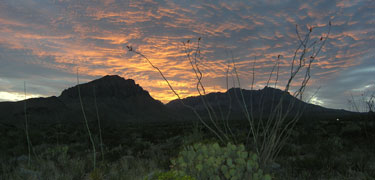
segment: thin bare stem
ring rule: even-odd
[[[28,146],[28,164],[29,168],[31,164],[31,143],[29,135],[28,125],[27,110],[27,105],[26,100],[27,102],[26,89],[26,83],[24,80],[24,98],[25,96],[24,104],[25,126],[25,130]]]
[[[250,113],[249,113],[247,105],[242,91],[239,77],[235,64],[234,59],[232,54],[233,71],[234,70],[236,77],[239,88],[239,90],[241,95],[243,106],[243,110],[244,108],[245,115],[249,123],[251,133],[253,134],[253,139],[255,144],[257,144],[257,137],[256,139],[257,134],[255,132],[254,122],[253,119],[251,119]],[[260,149],[256,148],[257,153],[259,154],[259,150]],[[247,136],[247,140],[249,137],[250,136]]]
[[[196,76],[197,81],[196,88],[200,98],[209,116],[209,118],[211,122],[214,126],[217,131],[224,136],[224,137],[227,141],[229,139],[226,133],[224,133],[222,129],[218,126],[217,121],[218,123],[218,118],[212,106],[206,100],[204,95],[206,94],[206,93],[202,80],[203,75],[198,65],[197,58],[198,57],[200,57],[200,42],[201,38],[198,38],[197,46],[193,57],[193,61],[190,57],[191,57],[189,51],[184,42],[183,44],[185,48],[185,52],[187,57]],[[199,88],[201,88],[203,92],[203,95],[201,92]]]
[[[84,108],[83,103],[81,96],[79,81],[78,68],[77,69],[77,86],[79,99],[81,108],[85,122],[86,129],[87,129],[91,144],[92,144],[93,154],[93,168],[95,171],[96,165],[96,150],[95,145],[90,128],[89,127],[88,122]]]
[[[104,157],[103,142],[102,136],[101,123],[100,119],[99,112],[97,104],[96,94],[95,89],[95,84],[93,87],[94,99],[94,101],[96,112],[97,119],[99,131],[100,146],[102,158],[103,162],[104,161]]]
[[[234,134],[232,130],[229,125],[229,118],[231,113],[232,105],[232,100],[231,96],[229,92],[229,85],[228,78],[230,65],[228,61],[228,64],[226,74],[226,85],[227,93],[229,100],[229,105],[227,114],[225,118],[225,122],[228,129],[235,143],[237,142],[236,136]]]

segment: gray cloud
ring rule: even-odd
[[[298,24],[301,35],[307,33],[310,26],[314,27],[312,39],[318,39],[327,32],[327,22],[332,21],[331,35],[312,69],[312,77],[307,94],[313,94],[316,88],[322,87],[316,98],[322,101],[324,106],[335,108],[347,108],[346,99],[348,93],[372,83],[371,79],[375,74],[374,67],[375,43],[374,12],[375,2],[368,0],[346,1],[296,1],[292,0],[274,1],[227,1],[180,1],[158,0],[149,1],[113,0],[94,1],[46,0],[15,1],[5,0],[0,3],[0,65],[1,92],[21,93],[23,89],[23,81],[28,81],[33,93],[46,96],[57,95],[63,88],[74,85],[76,68],[79,67],[83,82],[91,80],[106,74],[117,74],[133,79],[147,90],[156,98],[165,102],[174,98],[158,74],[140,57],[126,52],[125,45],[131,45],[146,55],[164,71],[166,75],[185,96],[195,94],[194,89],[189,87],[194,85],[193,75],[181,42],[190,39],[195,43],[197,38],[201,36],[202,69],[205,74],[204,82],[209,90],[224,90],[226,65],[232,53],[237,63],[243,87],[247,88],[251,85],[252,63],[256,59],[256,75],[257,89],[263,86],[278,55],[282,55],[279,88],[283,87],[287,79],[291,61],[294,51],[298,46],[298,39],[295,33],[295,25]]]

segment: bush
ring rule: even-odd
[[[243,179],[264,180],[270,180],[271,176],[263,173],[258,164],[258,156],[253,153],[248,153],[243,145],[238,145],[238,146],[228,143],[226,147],[221,147],[216,143],[206,145],[199,143],[192,146],[188,146],[181,152],[177,158],[172,160],[172,171],[176,172],[180,176],[189,175],[198,179],[224,179],[239,180]]]

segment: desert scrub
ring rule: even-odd
[[[218,143],[204,144],[198,143],[191,146],[187,146],[183,151],[181,151],[176,159],[172,159],[172,170],[181,176],[189,175],[197,179],[215,179],[219,180],[223,179],[240,180],[244,179],[263,180],[270,180],[271,176],[263,173],[263,172],[259,167],[258,160],[258,156],[254,153],[246,151],[244,145],[235,145],[228,143],[226,147],[220,147]]]
[[[32,158],[30,166],[25,158],[23,158],[27,156],[24,155],[17,158],[15,164],[8,164],[8,168],[7,171],[0,175],[0,179],[7,179],[22,180],[27,179],[31,180],[44,179],[53,179],[57,180],[74,179],[82,179],[85,173],[85,165],[86,159],[79,157],[76,158],[68,156],[69,146],[66,145],[54,146],[43,145],[34,147],[38,157],[36,158]]]

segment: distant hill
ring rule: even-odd
[[[167,121],[176,119],[167,112],[167,108],[159,101],[152,98],[147,91],[146,91],[131,79],[125,79],[116,75],[108,75],[99,79],[79,85],[85,111],[89,121],[96,121],[96,114],[94,90],[95,90],[96,99],[100,117],[102,121],[108,125],[115,125],[124,122],[140,123],[145,122]],[[46,124],[63,122],[78,123],[83,123],[83,117],[78,94],[78,85],[64,90],[58,98],[54,96],[45,98],[34,98],[26,100],[28,118],[30,123],[39,124]],[[0,102],[0,122],[13,125],[23,126],[25,118],[24,115],[24,101],[16,102]]]
[[[264,89],[258,90],[249,90],[236,88],[232,88],[224,93],[219,92],[215,93],[210,93],[202,97],[198,96],[190,97],[182,99],[185,104],[194,107],[198,112],[204,116],[207,116],[207,111],[203,103],[202,98],[205,99],[206,103],[210,105],[215,112],[217,116],[226,115],[230,108],[230,115],[231,119],[244,119],[245,117],[244,104],[242,99],[241,90],[244,97],[248,111],[253,112],[254,116],[259,116],[262,111],[263,113],[263,118],[267,116],[280,100],[281,97],[284,97],[282,105],[285,112],[289,104],[294,101],[294,105],[290,114],[292,115],[303,108],[304,112],[304,117],[315,118],[342,118],[346,116],[356,114],[352,112],[344,110],[331,109],[308,103],[302,101],[294,97],[287,92],[277,89],[269,87],[265,87]],[[189,108],[184,107],[180,100],[173,100],[166,104],[168,108],[179,112],[186,117],[191,117],[195,115],[187,109]],[[189,113],[189,116],[185,115]]]

